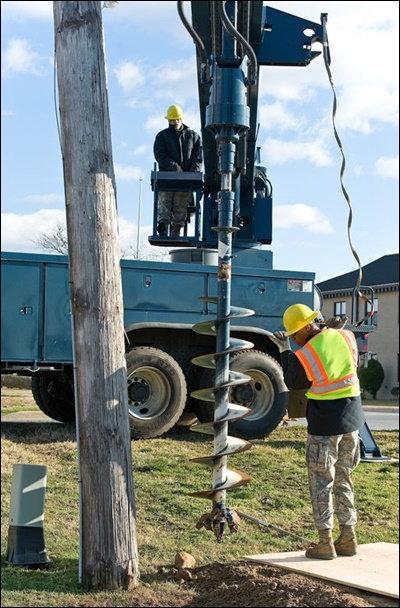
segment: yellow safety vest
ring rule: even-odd
[[[354,334],[347,330],[336,330],[328,328],[323,330],[308,341],[305,346],[294,353],[302,364],[308,378],[312,383],[306,394],[309,398],[317,400],[326,400],[352,397],[360,394],[359,380],[357,374],[358,352],[357,344]]]

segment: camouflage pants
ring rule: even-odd
[[[317,529],[334,529],[334,513],[340,525],[354,526],[357,521],[357,516],[354,501],[353,484],[351,478],[351,474],[360,461],[360,449],[358,431],[341,435],[325,436],[307,435],[306,450],[306,460],[308,472],[309,487],[315,525]]]
[[[185,225],[188,207],[193,198],[193,192],[159,192],[158,197],[158,220],[166,223],[181,227]]]

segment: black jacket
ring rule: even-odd
[[[308,426],[307,432],[312,435],[322,435],[326,436],[339,435],[359,430],[365,422],[365,416],[362,406],[361,396],[355,396],[357,397],[326,400],[317,400],[308,398],[307,405],[307,414],[306,414]],[[281,363],[283,368],[285,384],[289,390],[294,390],[307,389],[311,386],[311,382],[307,378],[305,371],[299,360],[290,349],[281,353]]]
[[[202,166],[202,159],[201,138],[196,132],[185,125],[182,125],[182,129],[177,133],[173,127],[169,127],[159,132],[156,136],[153,149],[155,159],[159,166],[159,171],[200,171]]]

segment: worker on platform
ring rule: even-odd
[[[182,109],[179,105],[174,104],[169,107],[165,117],[168,121],[168,127],[157,134],[154,143],[153,152],[160,171],[200,171],[202,166],[201,136],[182,122],[184,117]],[[193,199],[193,192],[176,192],[158,191],[158,221],[157,230],[160,235],[166,235],[171,225],[170,235],[175,237],[180,235],[187,218],[188,208]]]
[[[287,308],[283,316],[283,324],[286,331],[277,331],[270,338],[279,348],[285,383],[289,389],[306,389],[307,403],[307,424],[306,461],[314,521],[319,537],[319,543],[312,543],[306,551],[306,557],[329,560],[341,556],[353,556],[358,552],[355,530],[357,518],[351,474],[360,461],[360,444],[358,432],[365,422],[357,373],[358,351],[356,340],[353,332],[343,329],[346,320],[331,319],[324,324],[318,323],[319,311],[302,304],[295,304]],[[341,535],[333,541],[334,513],[339,523]],[[299,348],[292,353],[289,336]]]

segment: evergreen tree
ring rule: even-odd
[[[358,374],[361,388],[371,394],[375,401],[377,393],[381,387],[383,383],[384,377],[384,371],[383,367],[380,362],[376,359],[370,359],[368,363],[367,367],[363,367],[359,369]]]

